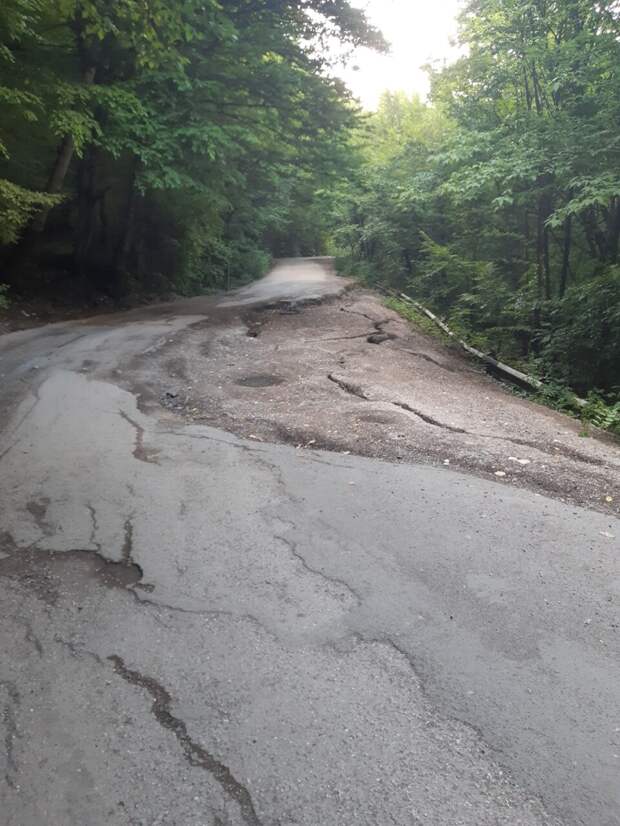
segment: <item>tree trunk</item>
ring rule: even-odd
[[[525,58],[523,56],[522,61],[522,69],[523,73],[524,87],[526,103],[527,111],[531,113],[532,107],[532,97],[527,71],[527,67],[525,62]]]
[[[49,177],[45,192],[51,194],[59,194],[61,191],[74,154],[75,145],[72,136],[68,135],[61,142],[58,150],[55,164]],[[37,232],[44,232],[51,208],[44,209],[37,215],[32,224],[32,228]],[[93,84],[95,77],[96,67],[89,67],[83,72],[82,79],[82,83],[87,86]]]
[[[115,268],[118,277],[126,270],[129,256],[133,240],[136,211],[137,195],[136,181],[139,163],[137,159],[133,159],[129,185],[129,189],[127,198],[122,232],[117,249]]]
[[[595,240],[595,217],[593,217],[593,210],[591,208],[581,215],[581,221],[590,253],[593,258],[599,258],[599,252]]]
[[[565,221],[564,228],[563,255],[560,274],[559,297],[563,298],[566,292],[570,267],[570,257],[572,241],[572,216],[568,215]]]
[[[549,229],[547,225],[547,221],[552,211],[551,197],[547,189],[549,181],[547,176],[540,176],[538,183],[541,188],[538,200],[537,215],[537,303],[541,305],[543,298],[548,302],[551,298],[551,284],[549,238]]]
[[[551,295],[549,251],[549,235],[546,223],[550,213],[549,195],[544,191],[539,195],[537,213],[536,261],[537,265],[537,288],[535,318],[535,325],[538,330],[541,326],[542,306],[543,300],[550,300]],[[538,184],[544,184],[541,179]]]
[[[611,264],[617,264],[619,259],[620,233],[620,198],[614,198],[610,207],[610,216],[608,226],[608,239],[607,243],[609,260]]]
[[[552,297],[551,284],[550,259],[549,246],[549,229],[545,222],[543,230],[543,257],[544,275],[545,297],[545,301],[550,301]]]
[[[91,248],[95,230],[97,205],[99,200],[96,190],[95,171],[96,159],[96,150],[92,146],[87,149],[86,153],[79,166],[77,194],[78,198],[78,209],[77,224],[75,236],[75,268],[78,276],[84,277],[86,273],[89,253]]]

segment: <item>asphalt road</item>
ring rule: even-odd
[[[0,436],[0,821],[7,826],[87,826],[136,824],[170,826],[446,826],[491,824],[609,826],[620,824],[620,658],[619,654],[620,528],[615,517],[454,471],[261,442],[186,421],[165,408],[145,414],[125,382],[121,367],[130,356],[153,352],[211,315],[260,302],[325,297],[344,288],[322,262],[286,262],[270,279],[226,299],[226,309],[202,299],[0,337],[3,430]]]

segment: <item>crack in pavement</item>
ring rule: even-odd
[[[385,332],[384,328],[387,324],[391,323],[392,319],[388,319],[382,321],[374,322],[374,332],[366,332],[353,335],[323,338],[304,339],[305,342],[328,342],[347,341],[365,339],[368,343],[379,344],[389,340],[393,340],[398,337],[393,334]],[[369,318],[367,315],[363,317]]]
[[[561,456],[565,458],[599,467],[606,467],[606,463],[601,459],[587,456],[576,450],[561,444],[549,446],[528,440],[494,434],[476,432],[444,423],[404,402],[398,401],[387,401],[370,397],[361,386],[330,373],[327,378],[337,385],[344,391],[365,401],[380,404],[389,404],[414,415],[429,425],[446,430],[453,433],[466,435],[477,438],[501,441],[537,450],[549,456]]]
[[[105,663],[100,656],[93,652],[77,645],[72,640],[66,640],[56,633],[53,639],[69,651],[72,657],[76,659],[81,659],[84,655],[96,661],[99,665],[103,665]]]
[[[215,618],[223,618],[221,617],[249,622],[273,638],[277,640],[278,636],[267,628],[256,616],[246,613],[237,613],[232,610],[207,608],[202,606],[194,608],[189,608],[184,606],[171,604],[155,600],[147,597],[143,597],[132,587],[126,589],[139,605],[185,615]]]
[[[237,780],[229,768],[203,747],[192,739],[183,720],[173,714],[171,710],[173,699],[169,691],[154,678],[128,668],[122,658],[117,655],[112,655],[107,658],[112,662],[115,672],[129,684],[142,688],[149,694],[152,700],[151,712],[159,724],[175,736],[188,763],[193,766],[201,768],[210,774],[222,788],[228,796],[238,804],[244,822],[250,826],[261,826],[250,792],[242,783]]]
[[[24,413],[21,417],[5,435],[11,435],[17,433],[21,427],[31,414],[40,402],[40,396],[39,387],[35,385],[36,386],[28,386],[28,391],[34,396],[34,400],[32,404]],[[0,461],[21,442],[21,438],[18,438],[0,454]]]
[[[52,352],[55,353],[72,344],[83,338],[87,337],[91,333],[81,333],[74,336],[68,340],[57,346],[56,346]]]
[[[94,506],[90,502],[86,506],[89,512],[91,521],[91,531],[89,539],[89,543],[94,546],[97,552],[101,552],[101,544],[96,541],[96,536],[98,529],[98,522]]]
[[[362,596],[343,579],[329,575],[322,570],[312,567],[298,549],[298,543],[283,536],[275,534],[274,538],[286,545],[293,557],[297,559],[305,570],[312,574],[320,577],[326,581],[346,590],[352,597],[359,607],[363,602]]]
[[[403,402],[393,401],[386,402],[380,399],[372,399],[360,386],[335,375],[336,374],[330,373],[327,378],[337,385],[344,391],[365,401],[383,404],[390,404],[416,416],[427,424],[453,432],[462,434],[467,433],[464,429],[445,424]]]
[[[448,425],[430,417],[420,411],[405,407],[406,403],[388,402],[368,397],[360,386],[347,381],[338,377],[333,373],[328,375],[328,379],[337,385],[344,391],[365,401],[381,404],[392,404],[417,416],[430,425],[456,433],[484,439],[503,441],[520,446],[530,447],[552,456],[561,455],[567,458],[597,466],[606,467],[606,463],[601,460],[589,457],[562,445],[558,445],[556,450],[545,445],[523,439],[492,434],[480,433]],[[205,435],[184,433],[169,430],[168,434],[174,436],[205,440],[223,444],[245,452],[258,453],[267,452],[259,448],[252,447]],[[338,447],[333,450],[338,453],[343,453],[342,448]],[[324,449],[332,449],[328,447]]]
[[[299,503],[300,499],[292,494],[285,480],[282,468],[274,461],[271,461],[257,454],[259,452],[253,451],[250,456],[251,460],[257,467],[262,468],[268,473],[275,482],[276,487],[280,490],[284,499],[294,503]]]
[[[144,443],[144,428],[133,419],[123,410],[119,410],[119,415],[132,426],[135,432],[135,439],[133,452],[133,456],[140,461],[152,464],[159,464],[156,458],[152,456],[152,452],[145,448]]]
[[[39,656],[43,658],[44,652],[43,646],[40,640],[34,632],[31,622],[22,616],[15,616],[11,618],[25,629],[24,639],[32,645]]]
[[[374,326],[380,325],[384,325],[391,322],[393,319],[388,318],[384,320],[378,321],[374,318],[367,314],[362,312],[349,309],[344,307],[340,307],[340,311],[345,313],[350,314],[356,315],[364,318],[372,322]]]
[[[402,347],[395,348],[400,352],[403,352],[424,360],[437,366],[440,368],[453,373],[458,372],[452,367],[440,362],[426,354]],[[478,372],[472,369],[468,369],[467,372],[477,373]]]
[[[331,372],[327,377],[332,382],[339,386],[344,391],[365,401],[371,401],[371,399],[367,396],[359,385],[356,385],[338,377]]]
[[[386,332],[384,327],[391,323],[392,319],[387,319],[383,321],[379,321],[374,323],[375,332],[367,336],[367,342],[376,345],[384,344],[385,342],[394,340],[398,338],[395,334]]]
[[[124,538],[121,550],[121,557],[123,564],[128,565],[135,564],[132,559],[133,545],[133,533],[134,531],[133,524],[129,516],[124,523]]]
[[[366,331],[365,333],[348,336],[332,337],[328,338],[324,338],[304,339],[305,342],[313,342],[317,341],[330,342],[342,341],[355,340],[369,337],[367,336],[370,334]]]
[[[17,440],[10,445],[1,453],[0,454],[0,462],[7,455],[19,444],[20,444],[21,440],[19,437]]]
[[[608,463],[601,459],[594,457],[590,457],[574,449],[560,443],[551,445],[540,444],[529,440],[492,434],[480,433],[473,431],[465,431],[470,435],[485,439],[504,441],[520,446],[528,447],[537,450],[550,456],[558,456],[598,467],[608,467]]]
[[[365,338],[368,343],[379,345],[391,340],[398,338],[395,334],[387,333],[384,328],[395,320],[390,318],[380,320],[376,320],[367,314],[341,307],[340,310],[346,313],[356,315],[364,318],[372,322],[374,327],[374,332],[353,336],[349,336],[331,339],[317,339],[327,341],[350,340],[358,338]]]
[[[266,453],[264,449],[253,447],[249,445],[233,441],[204,434],[190,433],[185,433],[173,430],[168,430],[167,435],[184,438],[209,441],[225,445],[229,447],[237,449],[243,452],[254,453]]]
[[[422,412],[412,407],[408,404],[404,402],[391,401],[390,404],[416,416],[426,423],[430,425],[456,433],[465,434],[468,432],[464,429],[445,424]]]
[[[7,694],[8,699],[4,707],[2,718],[5,726],[4,746],[6,761],[5,780],[8,786],[13,789],[17,787],[15,777],[18,771],[17,761],[15,755],[15,742],[19,737],[15,708],[19,707],[21,699],[18,689],[15,683],[9,680],[0,680],[0,687],[4,688]]]

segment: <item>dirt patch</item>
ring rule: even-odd
[[[620,503],[620,446],[600,438],[580,439],[579,422],[513,395],[456,350],[412,326],[386,308],[375,294],[358,289],[316,305],[279,303],[250,311],[229,308],[225,317],[212,314],[208,322],[200,322],[157,350],[135,358],[122,370],[124,386],[135,391],[139,385],[142,408],[153,412],[159,405],[188,422],[211,425],[254,439],[288,442],[302,449],[323,449],[383,458],[392,461],[419,462],[456,468],[505,484],[526,487],[561,499],[615,513]],[[165,365],[183,359],[187,378],[176,377],[172,389]],[[209,349],[203,348],[208,328]],[[367,340],[376,335],[382,341]]]

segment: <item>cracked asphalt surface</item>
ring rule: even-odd
[[[334,278],[327,261],[287,261],[263,281],[222,300],[197,299],[91,320],[59,324],[0,337],[3,430],[0,436],[0,744],[0,820],[8,826],[130,824],[173,826],[385,826],[529,825],[616,826],[620,823],[619,527],[616,513],[619,451],[610,441],[579,439],[576,423],[508,394],[457,354],[393,316],[377,299]]]

